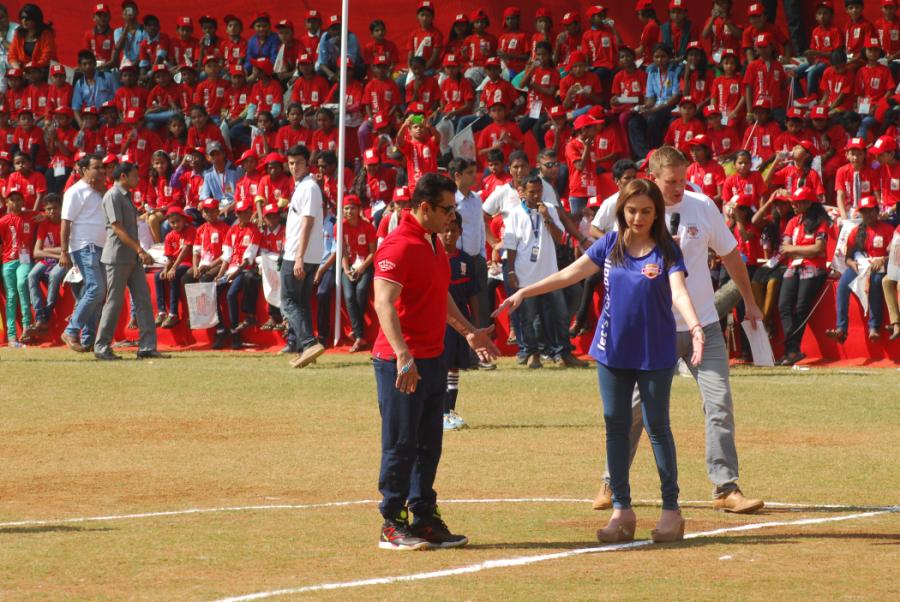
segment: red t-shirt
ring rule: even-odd
[[[758,204],[761,205],[763,196],[767,189],[766,185],[759,172],[751,171],[746,178],[737,173],[733,174],[724,179],[722,197],[726,201],[730,201],[733,196],[738,195],[749,195],[757,199]]]
[[[793,217],[788,223],[786,227],[783,242],[788,244],[808,246],[813,244],[819,240],[827,240],[828,232],[828,226],[826,222],[822,221],[813,232],[807,233],[803,225],[804,214],[800,214]],[[820,255],[815,257],[795,258],[790,260],[791,267],[809,267],[824,270],[826,266],[826,257],[824,252]]]
[[[528,55],[530,52],[528,38],[524,32],[506,32],[501,34],[498,40],[498,52],[502,52],[513,55]],[[518,72],[522,71],[525,67],[525,59],[506,59],[505,61],[508,67],[512,70]]]
[[[598,28],[586,30],[582,36],[582,49],[587,54],[588,62],[591,67],[601,67],[609,69],[615,68],[618,64],[618,52],[616,39],[613,30],[605,25],[603,25]]]
[[[165,87],[158,85],[152,88],[147,98],[147,107],[160,107],[168,109],[172,103],[178,108],[183,111],[187,111],[191,102],[191,94],[188,88],[180,84],[171,83]]]
[[[895,205],[900,198],[900,163],[895,163],[892,165],[882,165],[879,170],[880,180],[880,185],[882,205],[887,208]]]
[[[261,233],[258,227],[254,223],[249,223],[245,226],[241,226],[239,222],[235,222],[229,229],[226,236],[224,246],[230,247],[233,251],[229,263],[229,267],[236,267],[242,265],[244,255],[250,246],[254,246],[259,247],[261,242]]]
[[[441,89],[435,77],[425,76],[421,79],[418,79],[408,82],[405,87],[406,99],[408,103],[417,102],[424,104],[426,108],[429,112],[433,110],[441,100]]]
[[[168,58],[177,66],[186,65],[199,66],[201,58],[201,54],[199,40],[190,36],[186,39],[176,38],[171,39],[170,46],[170,54]]]
[[[422,175],[439,171],[437,160],[440,153],[438,143],[433,138],[429,138],[424,141],[415,140],[408,135],[398,145],[399,150],[406,157],[409,188],[414,190],[415,184]]]
[[[760,228],[749,223],[745,228],[747,236],[745,240],[741,235],[740,229],[737,224],[733,227],[732,231],[737,241],[739,251],[747,266],[757,266],[758,260],[764,258],[761,242],[761,232]]]
[[[856,173],[852,165],[848,163],[837,169],[835,177],[835,188],[844,192],[846,200],[844,206],[848,209],[857,207],[860,197],[872,194],[878,189],[881,179],[878,172],[867,166],[859,173],[859,194],[857,195],[855,183],[855,177]]]
[[[568,93],[569,89],[577,83],[581,84],[581,91],[574,94],[572,98],[574,109],[589,105],[588,93],[598,93],[601,89],[601,83],[598,76],[592,72],[588,71],[582,77],[576,77],[572,72],[563,78],[560,83],[559,95],[561,99],[565,99]]]
[[[732,154],[738,150],[741,138],[737,131],[733,126],[729,125],[717,129],[707,130],[706,135],[710,138],[714,156],[718,158],[723,156]]]
[[[376,277],[402,286],[396,305],[402,335],[413,357],[423,359],[437,358],[443,351],[446,326],[450,272],[449,262],[442,244],[436,235],[428,232],[409,214],[402,214],[400,225],[385,239],[377,250],[374,261]],[[372,352],[376,359],[391,360],[397,357],[380,327]]]
[[[224,149],[226,147],[223,135],[220,128],[215,125],[211,120],[201,129],[194,125],[189,127],[187,135],[187,144],[191,147],[199,147],[206,148],[212,142],[217,142],[221,144]]]
[[[374,40],[370,40],[363,45],[362,52],[364,63],[368,65],[373,65],[375,57],[382,56],[387,57],[389,66],[397,64],[400,60],[400,56],[398,48],[394,42],[386,39],[380,43]]]
[[[580,139],[576,137],[568,141],[565,148],[565,158],[569,171],[569,195],[572,197],[588,197],[596,195],[596,185],[594,167],[591,157],[589,152],[587,158],[583,161],[581,169],[577,169],[574,164],[582,159],[585,143]]]
[[[291,98],[292,102],[304,105],[318,106],[325,102],[330,90],[330,87],[326,79],[315,72],[311,78],[301,77],[295,81],[291,94]]]
[[[519,147],[521,147],[523,140],[522,134],[517,124],[508,121],[501,124],[492,123],[486,127],[479,133],[476,146],[479,151],[496,145],[506,132],[511,140],[519,143]],[[504,143],[501,147],[505,159],[508,159],[509,155],[515,148],[512,143]],[[479,158],[483,164],[486,160],[486,156],[483,155]]]
[[[820,85],[820,89],[825,92],[823,104],[829,107],[834,103],[841,94],[845,94],[843,100],[835,108],[839,110],[849,110],[853,107],[854,101],[854,89],[855,85],[853,73],[850,69],[845,69],[843,73],[839,73],[834,67],[829,67],[824,71]]]
[[[233,41],[230,37],[226,37],[223,41],[222,45],[223,51],[223,56],[228,66],[238,65],[238,66],[242,65],[245,56],[247,51],[247,41],[241,37],[237,41]]]
[[[352,265],[358,258],[365,259],[369,254],[369,244],[374,245],[377,243],[376,232],[371,223],[359,218],[357,225],[353,226],[346,220],[343,221],[343,228],[344,250],[348,259]],[[337,227],[335,224],[334,231],[334,236],[337,237]]]
[[[743,148],[747,149],[753,156],[757,156],[767,161],[775,152],[775,144],[777,137],[781,134],[781,130],[779,126],[776,122],[772,121],[763,125],[749,126],[746,131],[743,143]]]
[[[688,180],[701,188],[702,193],[714,200],[719,196],[719,186],[723,185],[726,178],[724,168],[717,161],[711,160],[702,165],[696,162],[691,163],[687,169],[686,175]]]
[[[483,67],[487,59],[495,55],[498,43],[496,37],[486,32],[484,35],[473,34],[464,39],[465,50],[465,57],[468,61],[470,66]]]
[[[185,247],[192,247],[195,241],[196,231],[194,227],[185,225],[180,231],[171,230],[166,236],[164,242],[164,252],[167,258],[172,262],[180,254]],[[192,266],[192,250],[189,248],[182,258],[178,265],[185,266]]]
[[[198,104],[204,106],[210,116],[215,117],[220,115],[222,111],[227,105],[227,91],[230,86],[229,82],[225,80],[219,79],[214,80],[206,79],[198,85],[195,91],[193,100],[194,104]]]
[[[399,99],[399,89],[396,83],[390,79],[380,80],[373,77],[366,85],[363,92],[363,104],[369,107],[370,112],[373,117],[379,114],[385,115],[395,106]]]
[[[333,127],[329,132],[319,129],[313,131],[310,143],[310,151],[314,153],[329,150],[336,151],[338,143],[339,131],[337,127]]]
[[[500,79],[495,82],[488,80],[481,92],[480,102],[485,108],[489,108],[492,104],[499,103],[503,103],[511,111],[514,107],[517,99],[520,97],[520,93],[506,80]]]
[[[857,251],[863,251],[867,257],[872,258],[887,257],[894,234],[894,227],[887,223],[878,220],[874,227],[867,227],[865,245],[863,249],[856,248]],[[848,240],[848,246],[855,245],[860,226],[851,231]]]
[[[783,92],[785,83],[787,79],[782,65],[776,60],[767,63],[760,58],[751,62],[747,67],[743,81],[744,85],[750,87],[751,104],[762,98],[770,99],[774,107],[782,107],[785,103]]]
[[[813,29],[810,42],[810,49],[819,52],[830,53],[841,45],[842,41],[842,37],[839,29],[833,26],[828,28],[818,26]],[[830,64],[830,59],[817,57],[813,63],[821,63]]]
[[[201,262],[209,263],[221,257],[223,244],[227,235],[229,228],[225,222],[218,221],[214,224],[206,222],[197,229],[194,242],[194,252],[201,254]]]
[[[611,95],[618,97],[626,97],[637,98],[642,102],[646,92],[647,75],[645,70],[635,70],[632,74],[624,70],[619,70],[613,78],[611,89]]]
[[[427,64],[435,54],[439,53],[443,47],[443,34],[433,26],[426,31],[417,26],[409,35],[407,43],[407,50],[413,55],[418,55],[423,57]]]
[[[854,57],[862,56],[864,45],[870,38],[878,36],[871,22],[863,16],[860,20],[854,23],[847,23],[844,28],[844,46],[848,54]]]
[[[888,56],[900,51],[900,21],[887,21],[884,17],[875,21],[874,25],[881,47],[884,52]]]
[[[231,118],[235,118],[242,114],[249,104],[252,90],[250,86],[246,84],[243,86],[237,87],[233,85],[228,88],[226,92],[226,106],[229,112]]]
[[[825,195],[825,189],[820,176],[815,170],[810,169],[805,172],[795,165],[788,165],[774,174],[771,181],[772,186],[777,187],[782,187],[792,193],[802,185],[812,189],[818,195]]]
[[[868,98],[870,101],[871,111],[874,111],[876,102],[894,91],[895,85],[891,71],[886,67],[880,64],[873,66],[865,65],[857,71],[854,91],[856,96],[862,98]]]
[[[295,129],[289,124],[281,127],[278,131],[275,138],[275,145],[280,152],[285,153],[294,146],[299,145],[309,147],[312,135],[311,131],[301,126],[299,129]]]
[[[277,204],[279,200],[283,198],[290,199],[294,190],[295,180],[289,175],[284,172],[281,176],[273,180],[268,174],[262,176],[259,182],[257,194],[265,199],[265,204]]]
[[[143,109],[147,104],[148,93],[146,88],[139,86],[121,87],[116,91],[114,99],[116,105],[121,114],[125,115],[129,109]]]
[[[637,57],[638,59],[643,58],[643,64],[650,66],[653,62],[653,49],[661,40],[661,30],[658,22],[651,18],[645,25],[640,35],[639,44],[643,50],[643,57]]]
[[[24,199],[23,211],[27,213],[38,211],[36,204],[38,194],[47,192],[45,177],[37,171],[33,171],[26,177],[19,172],[14,172],[8,177],[6,188],[8,190],[16,185],[22,191]]]
[[[19,261],[21,256],[26,255],[30,257],[34,242],[34,230],[32,220],[25,215],[16,215],[9,213],[0,218],[0,239],[2,239],[2,262]]]
[[[674,146],[684,153],[689,155],[689,151],[688,142],[698,135],[705,133],[706,129],[705,124],[699,119],[695,118],[686,122],[681,117],[670,124],[664,140],[665,144]]]
[[[388,204],[391,200],[396,183],[396,171],[388,167],[381,167],[374,175],[366,174],[368,198],[370,205],[380,200]]]
[[[68,83],[64,83],[62,86],[50,85],[47,92],[48,107],[51,112],[56,109],[64,106],[72,108],[73,89],[72,85]]]
[[[600,166],[608,171],[612,171],[612,166],[619,155],[624,154],[626,149],[624,141],[622,138],[622,131],[617,123],[613,125],[603,126],[597,130],[593,140],[593,147],[592,151],[595,164]],[[611,158],[600,160],[612,154],[615,155]]]
[[[701,107],[707,104],[711,94],[713,77],[712,73],[708,70],[702,78],[698,71],[692,71],[688,76],[688,80],[682,88],[687,90],[686,97],[694,101],[697,106]]]
[[[475,92],[470,80],[462,76],[458,81],[448,77],[441,83],[441,93],[442,107],[444,112],[448,112],[460,109],[475,98]]]
[[[105,33],[99,33],[93,28],[84,33],[82,47],[90,50],[95,56],[97,60],[104,63],[108,63],[112,57],[113,51],[115,46],[114,37],[114,30],[110,27]]]
[[[253,86],[251,90],[250,103],[256,105],[257,114],[264,111],[271,112],[275,104],[281,105],[283,102],[283,93],[279,82],[274,79],[270,79],[268,83],[261,81],[257,81]]]
[[[285,234],[285,228],[280,223],[274,230],[267,227],[265,227],[261,234],[261,249],[274,253],[281,254],[284,248]]]
[[[36,85],[32,84],[27,87],[28,95],[26,104],[32,111],[36,118],[46,118],[49,114],[49,86],[45,83],[41,83]]]
[[[147,204],[152,208],[164,211],[171,206],[184,206],[183,191],[177,188],[170,186],[168,179],[164,177],[158,177],[155,182],[148,181],[148,187],[146,199]]]
[[[41,222],[37,225],[37,229],[35,237],[35,241],[42,241],[42,249],[61,247],[61,222],[53,223],[48,219]],[[46,265],[55,265],[58,260],[50,258],[44,258],[40,261]]]

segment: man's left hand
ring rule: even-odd
[[[753,298],[749,299],[745,298],[743,299],[745,306],[745,318],[750,321],[751,328],[755,330],[758,326],[758,324],[762,325],[764,317],[760,309]]]
[[[477,329],[466,335],[466,339],[471,348],[475,351],[480,361],[490,361],[495,359],[500,356],[500,352],[492,340],[491,335],[494,329],[493,325],[487,328]]]

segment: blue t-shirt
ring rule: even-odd
[[[590,355],[600,363],[613,368],[647,370],[660,370],[674,367],[677,360],[675,322],[672,307],[672,294],[668,276],[674,271],[687,272],[681,252],[677,251],[677,260],[665,269],[663,256],[658,247],[643,257],[636,258],[626,254],[621,264],[615,266],[608,258],[616,243],[618,232],[610,232],[593,244],[587,251],[588,257],[602,269],[605,294],[602,310],[591,346]]]

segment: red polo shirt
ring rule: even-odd
[[[450,265],[442,244],[436,235],[427,232],[411,214],[402,214],[400,224],[383,242],[376,252],[374,260],[376,278],[399,284],[402,288],[396,307],[403,337],[413,357],[423,359],[435,358],[442,354],[444,346],[444,335],[447,323],[447,301],[450,278]],[[389,360],[397,357],[380,327],[379,332],[373,347],[374,358]]]

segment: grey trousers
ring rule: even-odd
[[[471,277],[480,285],[480,290],[476,297],[478,304],[478,322],[475,326],[481,328],[485,328],[489,326],[492,321],[489,316],[491,314],[488,281],[488,273],[486,260],[482,255],[478,254],[472,257],[474,269],[474,273]]]
[[[147,284],[143,266],[136,262],[132,264],[102,264],[105,269],[107,282],[107,292],[101,315],[98,333],[95,344],[95,352],[102,353],[110,348],[124,303],[126,286],[130,291],[139,331],[139,351],[155,351],[157,347],[156,330],[149,286]]]
[[[714,484],[713,497],[725,496],[737,488],[738,472],[738,460],[736,448],[733,404],[729,380],[729,367],[727,350],[719,323],[704,327],[705,341],[703,358],[699,367],[692,366],[689,361],[692,353],[691,333],[677,332],[677,355],[687,363],[695,380],[699,385],[705,418],[706,448],[706,459],[708,478]],[[643,428],[643,420],[638,389],[635,388],[632,404],[632,425],[630,433],[631,453],[631,463],[634,458]],[[602,479],[609,483],[608,463]]]

